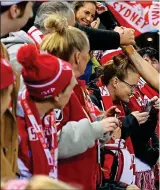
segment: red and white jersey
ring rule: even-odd
[[[29,37],[33,39],[37,47],[39,47],[39,46],[41,43],[44,36],[44,34],[34,26],[32,26],[27,33],[29,36]]]

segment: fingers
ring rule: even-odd
[[[135,44],[135,38],[134,33],[135,31],[133,29],[121,27],[121,30],[123,30],[123,33],[120,33],[120,40],[122,45],[126,45],[133,44],[131,45]],[[119,32],[118,30],[117,32]]]
[[[108,117],[110,118],[106,118],[108,123],[109,123],[109,126],[114,127],[114,129],[118,127],[119,125],[119,120],[117,118],[113,117]]]
[[[121,111],[115,106],[113,106],[109,108],[106,112],[106,116],[109,117],[114,116],[114,114],[119,114]]]
[[[98,17],[96,20],[91,23],[91,27],[94,28],[98,28],[100,23],[100,19]]]
[[[109,108],[106,112],[107,117],[112,116],[113,116],[113,115],[115,112],[116,106],[113,106]]]
[[[101,125],[103,128],[105,133],[108,132],[114,131],[119,125],[119,122],[117,118],[113,117],[110,117],[106,118],[101,121]]]
[[[149,116],[149,112],[140,112],[142,113],[138,113],[139,117],[145,117]]]
[[[136,111],[131,113],[137,120],[139,124],[143,124],[144,123],[148,120],[149,116],[149,113],[148,112],[144,112],[140,113],[139,111]]]
[[[144,117],[149,116],[149,113],[148,112],[144,112],[135,111],[131,113],[131,114],[135,116]]]
[[[154,105],[155,110],[156,109],[160,109],[159,103],[158,105]]]
[[[156,96],[155,96],[150,100],[153,101],[156,103],[158,101],[158,97]]]
[[[117,107],[115,110],[116,113],[121,113],[121,112]]]
[[[129,185],[128,187],[127,185],[127,190],[141,190],[135,185]]]
[[[104,130],[105,133],[110,132],[112,132],[116,129],[113,127],[106,127]]]
[[[139,124],[141,124],[145,123],[148,119],[148,117],[146,118],[140,118],[139,120]]]
[[[155,109],[159,109],[160,107],[160,99],[156,96],[155,96],[150,100],[154,102],[153,108],[154,107]]]

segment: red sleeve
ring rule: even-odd
[[[59,131],[67,122],[72,121],[78,121],[84,118],[86,118],[86,116],[78,99],[75,93],[73,92],[71,96],[68,104],[64,107],[63,112],[63,119],[58,127]]]
[[[20,117],[17,117],[18,129],[19,140],[19,144],[18,157],[23,161],[24,165],[28,168],[30,168],[30,160],[31,156],[30,152],[29,141],[28,131],[26,130],[26,126],[24,118]]]

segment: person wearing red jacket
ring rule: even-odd
[[[18,112],[21,108],[21,115],[17,113],[19,140],[18,161],[18,165],[20,173],[20,178],[28,178],[33,175],[38,174],[48,175],[49,176],[56,179],[57,177],[57,172],[58,140],[56,123],[55,119],[55,115],[52,109],[60,109],[64,107],[67,103],[72,93],[73,88],[76,83],[75,77],[69,64],[49,54],[44,53],[40,53],[34,45],[27,45],[20,48],[17,55],[17,59],[23,67],[22,71],[22,75],[26,86],[26,88],[22,93],[18,103]]]
[[[97,167],[98,161],[97,148],[97,144],[96,139],[102,137],[104,132],[100,134],[99,132],[103,127],[102,123],[104,120],[97,122],[97,127],[91,128],[89,126],[90,121],[93,125],[96,117],[96,113],[95,108],[88,96],[85,90],[85,86],[78,83],[74,92],[67,106],[63,110],[63,119],[60,123],[60,133],[61,133],[59,141],[59,163],[58,167],[59,179],[69,183],[79,184],[86,190],[95,190],[97,181]],[[40,46],[41,50],[50,52],[50,53],[71,63],[74,73],[77,78],[84,73],[89,57],[89,43],[86,34],[79,30],[73,27],[68,26],[66,19],[59,17],[61,16],[52,15],[45,20],[44,25],[49,31],[55,31],[55,32],[48,34],[46,38],[45,37]],[[118,125],[118,119],[111,117],[105,119],[106,127],[106,132],[110,131],[109,130],[110,126]],[[70,128],[66,126],[73,121],[78,121],[78,124],[80,119],[84,122],[76,128]],[[110,138],[109,133],[106,133],[108,139]],[[74,141],[72,140],[76,133],[76,137]],[[107,126],[109,127],[107,131]],[[81,132],[84,131],[84,134]],[[65,139],[64,134],[66,137]]]

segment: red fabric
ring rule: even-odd
[[[7,63],[7,61],[3,58],[1,56],[0,60],[1,58],[1,64],[0,68],[1,66],[0,71],[1,75],[0,79],[1,78],[0,90],[7,88],[8,86],[14,83],[14,76],[13,71],[9,63]]]
[[[104,54],[101,59],[100,62],[102,65],[106,64],[108,61],[112,59],[112,57],[123,53],[123,51],[119,48],[116,50],[108,50],[105,52],[104,53]]]
[[[145,82],[143,78],[140,78],[138,82],[138,87],[135,92],[134,97],[133,95],[130,99],[129,106],[132,112],[133,111],[138,111],[136,110],[140,111],[140,112],[145,110],[145,105],[146,107],[147,102],[155,96],[159,97],[159,94],[154,90]],[[159,117],[158,120],[156,130],[158,137],[159,135],[159,131],[158,133],[159,125]]]
[[[150,99],[154,97],[155,96],[159,97],[159,96],[158,92],[157,92],[150,87],[144,80],[144,79],[140,77],[139,82],[138,80],[138,85],[140,90],[143,94],[144,95],[145,95]]]
[[[104,179],[110,179],[111,175],[111,166],[113,165],[114,157],[113,155],[107,154],[105,156],[104,167],[102,167],[106,169],[103,171],[104,177]]]
[[[60,159],[58,163],[58,173],[59,179],[68,183],[76,184],[81,185],[84,189],[85,190],[95,190],[96,188],[96,183],[97,163],[97,148],[96,144],[93,148],[89,148],[83,153],[72,157],[67,159]],[[83,110],[79,100],[78,99],[75,93],[73,93],[68,104],[67,104],[63,110],[63,119],[61,123],[60,124],[59,129],[63,128],[63,127],[67,122],[72,121],[78,121],[82,119],[87,117]],[[80,99],[84,102],[82,96]]]
[[[35,45],[26,45],[20,48],[18,52],[17,57],[18,62],[22,64],[23,68],[22,71],[22,75],[28,91],[31,96],[40,100],[42,100],[51,96],[55,96],[57,95],[69,85],[73,75],[72,70],[70,64],[57,58],[56,57],[46,53],[40,54],[38,50],[36,49]]]
[[[19,158],[23,161],[27,168],[29,168],[31,173],[34,175],[39,174],[49,175],[50,171],[50,167],[48,163],[47,158],[44,152],[44,150],[39,139],[34,131],[34,129],[32,125],[31,127],[31,123],[29,119],[28,120],[28,116],[25,111],[24,119],[25,121],[25,130],[27,130],[29,132],[24,136],[29,137],[29,141],[25,141],[28,139],[21,139],[21,143],[19,151]],[[26,101],[30,108],[39,126],[42,126],[42,122],[39,115],[38,111],[35,104],[31,99],[27,93],[26,97]],[[22,152],[25,150],[21,149],[25,144],[26,143],[30,144],[26,146],[25,149],[28,147],[28,154],[30,148],[32,155],[32,161],[27,159],[29,158],[29,155],[26,155],[26,159],[23,154],[23,152],[21,155],[21,150]],[[20,118],[18,128],[19,126],[19,134],[23,133],[22,137],[24,134],[23,127],[20,125],[24,122]],[[47,136],[46,137],[48,141],[48,145],[50,148],[53,139],[52,138],[52,134],[51,134]],[[44,126],[44,130],[50,131],[52,131],[48,129],[52,127],[50,125],[48,126]],[[32,140],[31,138],[32,135]]]
[[[159,31],[160,24],[159,20],[160,6],[159,2],[147,1],[136,1],[132,2],[128,1],[124,2],[120,1],[110,1],[112,2],[107,2],[107,6],[117,20],[120,24],[122,26],[124,26],[128,28],[132,28],[135,29],[135,35],[137,36],[143,33],[155,30]]]
[[[159,97],[159,93],[157,92],[153,89],[145,82],[143,78],[140,78],[139,80],[139,84],[138,82],[140,92],[143,94],[143,97],[148,97],[146,98],[151,99],[155,96]],[[157,165],[156,165],[154,169],[155,179],[156,182],[160,181],[159,180],[159,171]],[[159,134],[159,124],[160,112],[158,113],[159,115],[157,123],[156,130],[155,130],[158,136],[159,137],[160,137]]]

